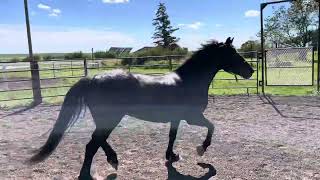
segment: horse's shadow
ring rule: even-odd
[[[184,175],[178,172],[176,168],[174,167],[173,166],[173,162],[166,161],[166,165],[168,173],[168,180],[207,180],[212,177],[216,175],[216,170],[211,164],[201,163],[197,163],[200,167],[205,168],[209,170],[206,174],[199,178],[188,175]],[[117,178],[117,174],[114,173],[109,175],[104,179],[107,180],[114,180]]]

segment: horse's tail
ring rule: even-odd
[[[29,161],[31,164],[37,163],[43,161],[48,158],[58,145],[62,138],[65,131],[75,123],[79,117],[82,111],[85,107],[85,95],[88,93],[90,80],[89,78],[83,78],[76,83],[76,84],[72,86],[66,95],[63,104],[58,118],[46,142],[38,151]]]
[[[205,175],[198,179],[204,179],[202,180],[207,179],[208,179],[216,175],[216,170],[211,164],[201,163],[197,163],[200,167],[209,169],[209,170]]]

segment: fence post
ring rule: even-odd
[[[257,94],[259,94],[259,65],[260,67],[259,62],[259,53],[260,52],[256,51],[256,75],[257,73],[256,77],[257,79],[256,86],[257,90],[256,88],[257,91]]]
[[[3,80],[5,83],[4,82],[5,86],[5,90],[9,90],[8,82],[6,81],[8,81],[7,78],[7,71],[6,73],[7,69],[6,71],[7,68],[5,64],[3,64],[2,67],[2,76]]]
[[[87,61],[86,57],[85,59],[84,57],[84,76],[87,77],[88,75]]]
[[[320,47],[319,49],[319,45],[318,43],[317,58],[317,93],[320,94],[320,52],[319,54]]]
[[[70,71],[71,69],[71,75],[74,76],[73,67],[73,61],[71,59],[70,63],[71,61],[71,66]]]
[[[56,78],[55,69],[55,64],[53,60],[52,66],[52,70],[54,78]]]
[[[173,68],[172,65],[172,57],[170,56],[168,56],[169,69],[171,72]]]
[[[128,67],[128,71],[131,72],[131,65],[134,59],[132,59],[134,58],[130,59],[128,66],[129,65]]]
[[[26,25],[27,31],[28,44],[29,50],[29,57],[31,73],[32,85],[34,104],[37,105],[41,103],[42,103],[41,87],[39,71],[39,67],[38,62],[34,60],[33,52],[32,47],[31,33],[30,26],[28,10],[28,1],[26,0],[24,0],[25,16]]]

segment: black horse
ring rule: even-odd
[[[176,136],[180,120],[185,120],[192,125],[204,126],[208,128],[208,132],[205,140],[202,145],[197,147],[198,154],[202,156],[210,144],[214,128],[213,124],[203,116],[203,112],[207,106],[209,85],[218,71],[222,69],[228,72],[239,75],[245,78],[250,78],[254,71],[244,58],[240,56],[232,45],[233,39],[228,38],[225,43],[219,43],[215,41],[209,44],[205,45],[189,59],[173,72],[162,76],[150,76],[146,75],[129,73],[123,70],[116,70],[103,74],[97,75],[92,78],[83,78],[70,88],[65,97],[59,116],[47,141],[40,149],[29,161],[35,163],[45,160],[55,149],[61,140],[65,131],[75,123],[81,113],[82,109],[88,106],[90,110],[96,126],[95,130],[90,141],[86,146],[85,157],[80,174],[79,179],[91,179],[90,170],[93,158],[100,146],[107,156],[107,160],[116,170],[118,166],[117,154],[106,141],[112,131],[118,124],[124,115],[128,115],[149,121],[166,123],[171,122],[168,147],[166,153],[166,159],[171,162],[178,161],[180,157],[173,152],[173,146]]]

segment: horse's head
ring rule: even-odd
[[[218,68],[230,73],[242,76],[244,78],[249,79],[255,71],[253,69],[237,51],[232,44],[233,42],[233,37],[231,40],[230,36],[226,41],[226,42],[221,45],[219,49],[219,57],[220,61],[218,66],[220,66]]]

